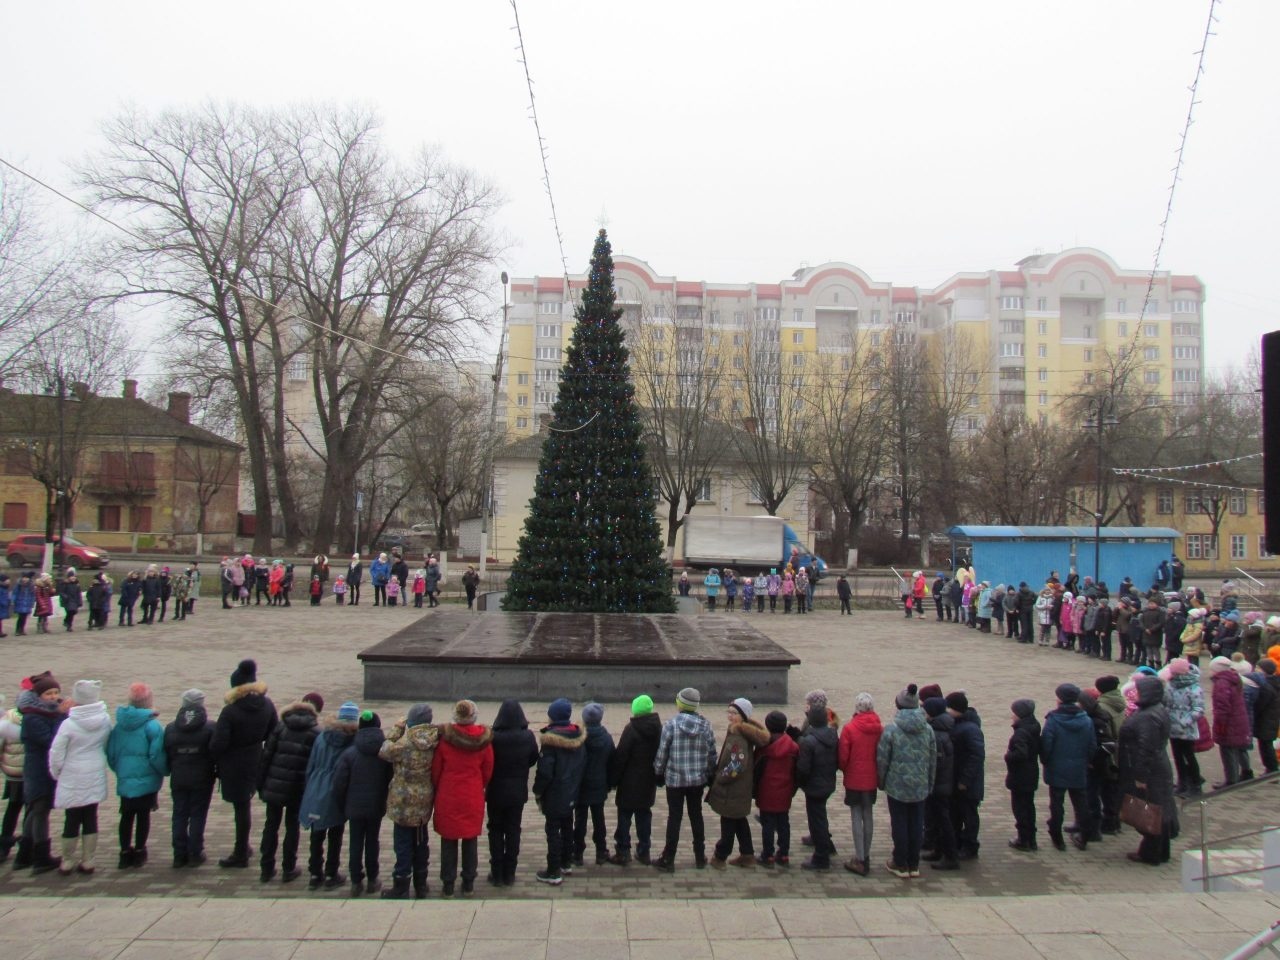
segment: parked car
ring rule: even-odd
[[[105,550],[84,543],[70,536],[66,536],[62,549],[58,545],[58,538],[55,534],[55,564],[59,566],[70,565],[78,568],[95,569],[107,567],[111,560]],[[43,561],[45,546],[45,538],[43,534],[20,535],[9,543],[5,552],[10,565],[19,568],[28,565],[39,566]]]
[[[412,537],[402,534],[384,533],[375,539],[373,546],[374,552],[389,552],[393,550],[398,550],[402,553],[410,551]]]

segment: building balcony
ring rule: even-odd
[[[110,474],[97,473],[86,477],[83,486],[85,491],[96,496],[154,496],[158,491],[156,478],[132,475]]]

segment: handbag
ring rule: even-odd
[[[1212,749],[1214,744],[1210,726],[1203,714],[1197,717],[1198,738],[1195,742],[1194,751],[1200,753],[1208,751]]]
[[[1125,794],[1122,800],[1119,817],[1121,821],[1146,836],[1159,836],[1163,829],[1163,811],[1160,805],[1152,803],[1133,794]]]

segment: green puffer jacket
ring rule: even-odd
[[[379,751],[379,757],[393,765],[393,771],[387,803],[387,815],[395,825],[407,827],[425,826],[430,823],[434,804],[434,790],[431,774],[434,755],[440,734],[437,726],[425,723],[406,728],[402,723],[396,725],[388,734]]]
[[[885,727],[877,748],[877,768],[880,788],[890,797],[901,802],[917,802],[926,800],[932,792],[936,765],[936,742],[933,730],[929,725],[922,708],[900,709],[893,721]]]
[[[16,707],[5,712],[0,718],[0,771],[6,780],[20,782],[23,778],[23,760],[24,750],[21,738],[21,730],[22,716]]]

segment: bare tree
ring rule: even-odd
[[[721,369],[719,348],[711,349],[700,318],[669,324],[663,319],[673,312],[661,301],[642,310],[639,325],[628,332],[632,375],[637,403],[646,422],[645,450],[657,484],[659,499],[666,503],[666,531],[667,561],[672,562],[678,531],[732,443],[729,427],[716,413],[723,401],[721,385],[728,385],[731,395],[738,386]]]
[[[178,479],[190,482],[194,493],[196,509],[195,531],[196,541],[195,551],[198,556],[204,553],[204,536],[208,531],[208,519],[209,509],[215,497],[236,481],[239,464],[238,453],[232,445],[213,445],[180,440],[175,451],[175,473]]]
[[[946,528],[959,521],[963,515],[957,494],[967,460],[965,420],[977,409],[981,381],[986,365],[968,329],[953,323],[929,338],[924,347],[923,406],[923,442],[918,470],[923,479],[924,496],[917,510],[923,544],[927,544],[926,525],[933,524]]]
[[[1039,425],[1028,420],[1022,412],[996,409],[974,441],[972,452],[962,463],[956,501],[970,521],[1017,525],[1038,525],[1064,522],[1072,476],[1062,465],[1062,452],[1073,440],[1062,427]]]
[[[51,231],[43,221],[33,199],[30,186],[7,170],[0,169],[0,379],[8,379],[20,368],[27,350],[65,314],[64,294],[72,263],[65,251],[51,240]]]

